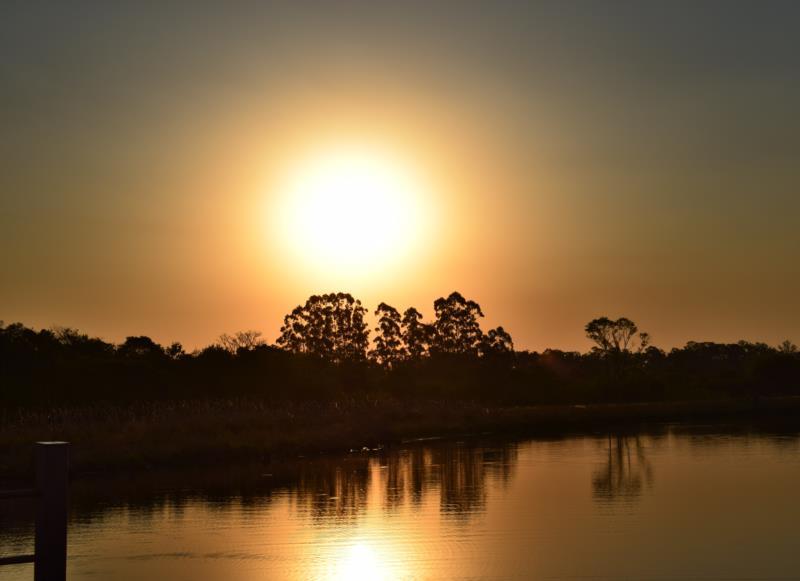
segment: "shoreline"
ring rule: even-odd
[[[240,400],[158,403],[132,409],[114,408],[61,409],[49,412],[32,412],[0,430],[0,479],[17,479],[31,474],[32,444],[36,441],[57,439],[72,442],[71,470],[75,479],[88,474],[134,472],[163,467],[175,468],[246,463],[276,464],[305,456],[315,456],[436,439],[482,435],[527,437],[564,436],[577,433],[620,432],[658,423],[699,421],[752,421],[773,424],[800,422],[800,396],[783,397],[640,403],[489,407],[473,402],[407,402],[382,401],[324,405],[271,407],[263,402]]]

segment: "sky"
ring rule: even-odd
[[[9,2],[0,3],[0,320],[37,327],[70,326],[115,342],[136,334],[193,348],[212,343],[221,333],[256,328],[273,342],[285,314],[311,294],[346,290],[373,310],[381,300],[402,309],[415,306],[430,319],[433,300],[456,290],[482,304],[486,328],[503,324],[519,349],[587,349],[583,328],[591,318],[628,316],[667,350],[689,341],[800,341],[800,34],[800,2],[626,2],[321,1],[317,2]],[[344,199],[352,209],[340,230],[283,223],[322,212],[292,185],[309,176],[327,179],[318,162],[351,151],[380,161],[401,199],[404,218],[366,196]],[[367,260],[357,249],[373,249]]]

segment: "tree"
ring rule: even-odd
[[[413,307],[411,307],[404,312],[401,323],[401,327],[402,339],[406,353],[411,360],[416,361],[428,356],[434,331],[432,326],[422,322],[422,315]]]
[[[50,329],[51,332],[60,344],[66,347],[74,347],[82,345],[86,343],[90,340],[87,334],[82,333],[76,329],[68,327],[55,326]]]
[[[484,316],[478,303],[465,299],[459,292],[453,292],[446,298],[439,298],[434,303],[434,307],[436,318],[434,325],[435,333],[432,347],[435,352],[449,354],[478,354],[483,335],[477,318]]]
[[[650,337],[648,333],[637,333],[638,329],[634,322],[624,317],[614,320],[605,317],[601,317],[591,321],[585,326],[586,336],[597,344],[592,350],[603,356],[621,353],[629,353],[635,348],[637,352],[641,352],[649,345]]]
[[[513,353],[514,349],[512,338],[508,332],[506,332],[502,326],[489,330],[483,339],[481,346],[481,354],[484,356],[501,356]]]
[[[647,348],[650,342],[650,337],[648,333],[640,332],[634,322],[624,317],[614,320],[604,317],[591,320],[586,326],[585,330],[587,337],[597,343],[591,351],[606,361],[607,371],[617,379],[621,379],[627,370],[638,361],[643,364],[641,357],[633,358],[633,351],[638,357]]]
[[[347,293],[332,293],[321,295],[313,295],[306,301],[305,305],[296,307],[291,313],[285,316],[280,336],[276,342],[279,347],[291,352],[311,355],[333,362],[358,361],[366,358],[369,331],[365,320],[366,310],[359,301]]]
[[[231,353],[236,354],[240,350],[247,351],[251,351],[262,345],[265,345],[265,341],[261,339],[262,333],[258,331],[250,330],[236,332],[233,336],[223,333],[219,338],[219,345]]]
[[[401,329],[401,315],[394,307],[381,302],[374,314],[378,317],[378,325],[375,330],[379,334],[374,338],[375,347],[371,353],[372,358],[377,362],[385,367],[390,368],[407,358],[407,353],[404,345]]]
[[[136,358],[159,358],[165,355],[163,347],[155,342],[150,338],[146,336],[130,336],[126,338],[125,342],[117,347],[117,353],[123,357]]]
[[[796,345],[787,339],[782,342],[777,348],[777,352],[788,355],[797,353],[798,349]]]
[[[172,342],[165,350],[165,354],[171,359],[177,360],[187,356],[183,346],[180,342]]]
[[[114,351],[114,346],[98,338],[91,338],[86,334],[80,332],[74,328],[62,327],[52,327],[50,331],[61,346],[73,353],[85,357],[97,357],[99,358],[111,355]]]

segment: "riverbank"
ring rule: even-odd
[[[357,401],[285,405],[277,408],[258,400],[211,400],[145,404],[129,407],[89,407],[31,411],[4,412],[0,432],[0,479],[31,474],[31,443],[43,440],[64,440],[73,443],[71,467],[75,475],[97,472],[135,471],[157,467],[197,466],[241,462],[273,463],[306,454],[316,454],[392,445],[410,439],[492,433],[530,436],[567,434],[582,431],[620,431],[655,422],[716,421],[751,418],[772,421],[800,418],[800,397],[727,400],[554,406],[487,407],[474,402],[441,402]]]

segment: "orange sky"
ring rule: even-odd
[[[800,117],[800,42],[788,27],[799,14],[793,3],[730,8],[728,4],[631,4],[573,9],[558,3],[401,3],[266,3],[238,8],[120,8],[89,2],[51,6],[23,4],[4,7],[0,19],[0,124],[0,319],[41,327],[66,324],[113,341],[138,333],[195,347],[211,343],[220,333],[253,327],[274,341],[284,314],[312,293],[349,290],[373,310],[380,301],[432,315],[432,301],[456,289],[482,304],[486,326],[505,325],[519,348],[586,349],[582,326],[594,316],[629,316],[666,348],[691,340],[800,340],[800,233]],[[279,243],[302,244],[277,231],[273,213],[287,194],[286,175],[314,166],[310,159],[354,145],[388,159],[421,185],[411,195],[424,227],[409,229],[414,251],[400,261],[390,251],[381,263],[320,266],[287,252]],[[370,222],[364,233],[382,231]]]

